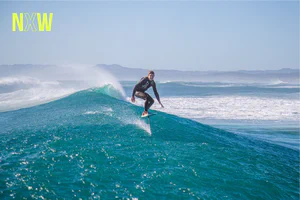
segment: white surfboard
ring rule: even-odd
[[[149,117],[156,115],[158,113],[148,113],[148,115],[143,115],[141,116],[142,118]]]

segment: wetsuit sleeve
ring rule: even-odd
[[[132,96],[133,97],[138,88],[142,86],[143,82],[144,82],[146,77],[143,77],[135,86],[133,89]]]
[[[159,94],[158,94],[156,86],[156,84],[153,80],[153,87],[152,85],[153,89],[153,90],[157,100],[160,102]]]

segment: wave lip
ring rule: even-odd
[[[28,68],[28,70],[24,71],[24,75],[19,75],[16,70],[15,76],[0,77],[0,112],[18,109],[38,105],[59,99],[76,92],[90,88],[98,88],[103,86],[107,90],[107,94],[116,95],[120,98],[125,98],[125,92],[117,79],[107,72],[94,67],[70,65],[72,66],[62,66],[58,67],[54,66],[50,68]],[[110,93],[111,88],[115,88],[119,91],[112,94]]]
[[[4,93],[0,94],[0,112],[8,111],[23,108],[29,107],[45,103],[56,100],[57,99],[62,98],[75,92],[77,91],[73,89],[68,89],[43,87],[39,87],[37,88],[32,88],[24,90],[25,89],[15,91],[10,93]]]

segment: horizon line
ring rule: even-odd
[[[152,70],[167,71],[171,71],[190,72],[234,72],[253,71],[272,71],[289,70],[296,70],[300,71],[300,68],[293,68],[285,67],[277,69],[258,69],[248,70],[243,69],[235,70],[205,70],[207,71],[201,70],[203,71],[197,70],[187,70],[169,69],[162,69],[146,68],[142,68],[124,67],[123,65],[117,64],[77,64],[37,64],[31,64],[27,63],[23,64],[17,63],[19,64],[0,64],[0,66],[4,66],[23,65],[33,65],[40,66],[55,66],[59,67],[60,66],[79,65],[86,65],[92,67],[94,67],[100,65],[112,66],[116,65],[123,68],[133,69],[142,70]]]

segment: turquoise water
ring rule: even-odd
[[[62,99],[45,104],[20,110],[0,113],[0,199],[19,199],[23,198],[32,199],[73,199],[214,199],[298,199],[300,194],[299,189],[299,151],[267,142],[251,137],[235,134],[187,119],[160,112],[151,118],[151,124],[152,132],[148,129],[147,120],[139,118],[142,108],[116,98],[118,94],[106,87],[97,89],[81,91]]]

